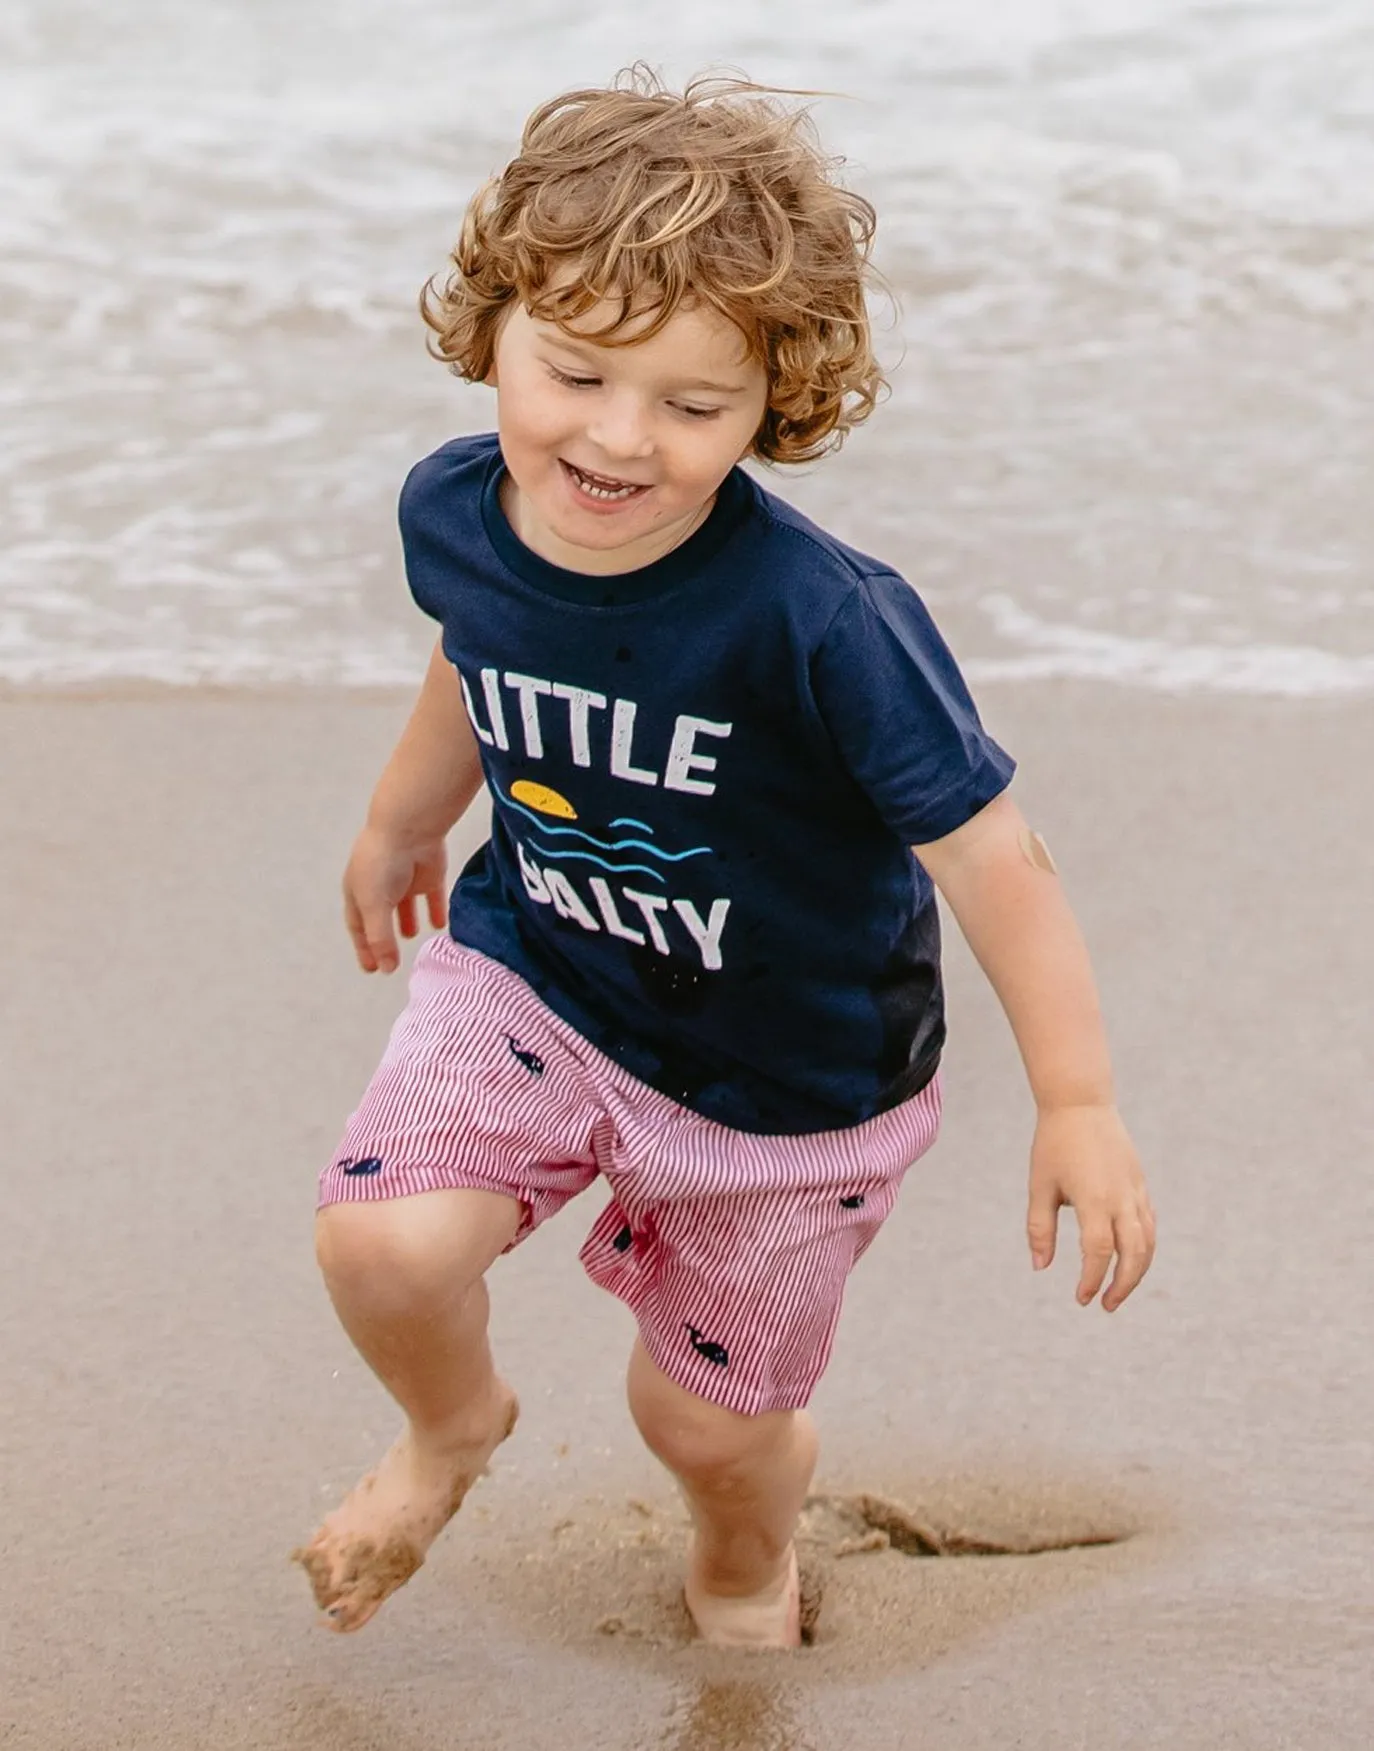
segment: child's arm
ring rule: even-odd
[[[483,781],[479,749],[464,706],[458,675],[438,643],[411,717],[375,788],[364,827],[355,842],[343,880],[345,922],[363,971],[393,971],[400,962],[396,925],[405,938],[417,935],[416,901],[424,898],[431,924],[437,928],[445,923],[446,835],[475,797]]]
[[[1077,1299],[1086,1306],[1102,1286],[1114,1254],[1118,1263],[1102,1304],[1112,1311],[1130,1294],[1152,1262],[1155,1238],[1154,1214],[1135,1152],[1115,1105],[1111,1067],[1091,966],[1081,934],[1048,855],[1005,791],[964,826],[938,841],[913,848],[944,897],[1005,1010],[1022,1056],[1039,1115],[1032,1154],[1028,1234],[1034,1265],[1041,1270],[1054,1258],[1058,1208],[1068,1202],[1078,1215],[1083,1259]]]

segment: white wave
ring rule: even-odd
[[[1217,693],[1302,698],[1374,693],[1374,653],[1348,655],[1308,646],[1261,643],[1174,643],[1158,638],[1135,637],[1036,618],[1005,597],[991,597],[981,603],[1000,638],[1029,648],[1000,655],[973,657],[963,665],[972,682],[1036,681],[1059,678],[1090,679],[1161,691]]]
[[[100,646],[32,639],[16,616],[0,614],[0,684],[43,689],[148,682],[178,687],[206,685],[250,688],[302,685],[354,688],[415,686],[422,676],[428,639],[423,630],[347,640],[326,635],[304,644],[293,624],[290,640],[274,641],[270,635],[287,611],[262,607],[239,615],[234,640],[197,639],[182,629],[164,643],[134,634]],[[982,603],[999,637],[1019,649],[965,655],[961,666],[973,685],[1087,680],[1152,691],[1298,699],[1353,697],[1374,693],[1374,653],[1346,655],[1313,647],[1267,643],[1170,643],[1038,619],[1001,597]]]

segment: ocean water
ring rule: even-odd
[[[1374,690],[1374,10],[1367,0],[1016,0],[620,0],[580,10],[537,0],[482,7],[438,0],[126,0],[0,0],[0,681],[37,685],[123,681],[364,684],[414,679],[432,638],[404,592],[394,528],[395,494],[410,462],[449,435],[489,424],[490,400],[427,359],[414,296],[445,257],[472,187],[504,162],[533,103],[642,57],[677,78],[711,65],[839,94],[816,105],[822,132],[880,209],[880,261],[900,301],[880,334],[894,393],[841,455],[776,483],[848,539],[899,564],[922,590],[975,677],[1100,676],[1126,685],[1303,695]]]

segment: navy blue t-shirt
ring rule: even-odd
[[[450,442],[414,468],[401,495],[400,521],[409,581],[419,606],[441,624],[445,652],[458,669],[493,800],[493,835],[458,877],[449,908],[452,936],[514,969],[566,1022],[635,1077],[717,1122],[751,1132],[797,1133],[854,1125],[914,1094],[934,1075],[945,1034],[933,885],[908,847],[953,832],[1007,786],[1014,763],[985,733],[954,661],[913,589],[890,569],[842,544],[737,469],[724,482],[709,517],[685,543],[649,566],[608,577],[571,572],[541,559],[516,538],[500,506],[501,451],[490,435]]]

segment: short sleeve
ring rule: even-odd
[[[812,662],[812,683],[819,710],[843,762],[885,822],[907,844],[928,843],[956,830],[1001,792],[1010,781],[1016,763],[986,732],[953,656],[913,588],[895,574],[877,574],[863,578],[830,623]]]

